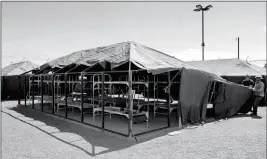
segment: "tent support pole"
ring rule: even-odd
[[[75,65],[74,67],[69,69],[66,73],[68,73],[72,71],[78,67],[79,66],[81,65]]]
[[[65,73],[67,71],[63,72],[61,72],[62,70],[67,69],[68,69],[67,72],[69,69],[68,68],[72,66],[70,65],[66,65],[68,66],[65,66],[54,72],[57,73]]]
[[[26,88],[27,81],[26,83],[27,79],[26,81],[27,77],[28,76],[24,75],[24,96],[25,108],[27,104],[27,86]]]
[[[64,86],[65,92],[64,91],[65,94],[65,118],[67,118],[67,74],[65,74],[65,88]]]
[[[41,75],[41,111],[43,111],[43,75]]]
[[[82,71],[82,73],[83,73],[90,69],[91,67],[92,66],[88,66],[87,68]]]
[[[129,104],[128,102],[129,108],[129,118],[128,131],[128,135],[129,137],[132,136],[132,132],[133,120],[133,103],[132,88],[132,78],[131,63],[130,58],[129,61],[129,66],[128,77],[129,75],[128,80],[128,100]]]
[[[22,93],[21,88],[21,76],[19,76],[19,94],[18,105],[22,104],[21,103],[21,99],[20,101],[21,97],[21,91]]]
[[[148,104],[150,99],[149,96],[150,98],[149,93],[149,82],[150,84],[149,78],[149,74],[147,74],[147,83],[148,81],[147,90],[148,102]],[[147,129],[148,127],[149,116],[150,110],[150,106],[149,103],[147,109],[148,114],[147,125]]]
[[[54,75],[52,75],[52,87],[51,85],[52,89],[52,114],[54,114],[55,108],[55,91],[54,86],[55,88],[54,81]],[[49,84],[48,87],[49,88]],[[49,89],[48,90],[49,93]]]
[[[170,99],[171,101],[170,96],[170,86],[171,88],[170,81],[170,72],[168,72],[168,85],[167,89],[168,93],[168,100],[169,98],[167,105],[168,103],[168,127],[170,127]]]
[[[84,91],[83,78],[83,76],[85,75],[81,74],[81,86],[82,84],[81,92],[81,96],[82,94],[81,99],[81,121],[82,123],[84,118],[83,114],[84,116],[83,109],[83,103],[84,105],[83,100],[84,102],[83,98],[84,96],[83,95]]]
[[[105,125],[104,118],[104,73],[102,72],[101,76],[102,80],[101,78],[102,81],[101,94],[102,99],[101,100],[102,111],[101,115],[102,119],[102,128],[103,130],[105,126],[104,123]]]
[[[34,84],[34,74],[32,77],[32,109],[34,109],[34,93],[35,89]]]
[[[180,118],[181,120],[180,115],[180,111],[181,113],[180,106],[180,102],[178,102],[177,107],[177,117],[178,127],[179,129],[181,125],[180,124],[180,120],[181,122]],[[178,100],[179,98],[179,93],[177,98]],[[179,89],[180,89],[180,83],[179,85]],[[179,73],[180,75],[180,71],[178,71]],[[177,90],[179,91],[181,90]],[[179,82],[180,82],[180,81],[179,80]]]

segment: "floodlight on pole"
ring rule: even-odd
[[[201,43],[202,49],[202,60],[204,60],[204,46],[205,48],[204,39],[204,11],[206,11],[210,10],[210,8],[214,7],[211,5],[207,5],[209,6],[203,7],[203,6],[199,4],[200,5],[196,5],[196,9],[192,10],[196,12],[197,12],[201,11],[202,13],[202,45]]]

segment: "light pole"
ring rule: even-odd
[[[204,40],[204,11],[207,11],[214,6],[210,5],[209,5],[205,7],[202,7],[202,5],[198,5],[197,4],[196,9],[193,10],[196,12],[197,12],[201,11],[202,13],[202,45],[201,43],[202,49],[202,60],[204,60],[204,45],[205,47]]]
[[[238,60],[239,58],[239,54],[240,56],[239,52],[239,48],[240,40],[238,36],[236,39],[238,43]]]

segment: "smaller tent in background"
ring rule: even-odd
[[[2,74],[1,79],[1,100],[11,100],[23,98],[22,94],[26,93],[25,92],[25,83],[27,84],[29,83],[24,80],[29,78],[20,78],[22,74],[31,74],[33,69],[34,70],[39,69],[39,66],[31,62],[27,61],[22,61],[24,62],[15,63],[5,67],[1,70]]]
[[[2,76],[9,76],[16,75],[20,75],[35,69],[39,67],[39,66],[29,61],[22,61],[24,62],[15,63],[7,66],[3,68],[2,69]]]
[[[261,75],[265,80],[266,76],[266,69],[255,65],[245,61],[236,58],[234,59],[225,59],[211,60],[199,61],[195,61],[187,62],[197,67],[220,76],[232,82],[236,83],[241,84],[247,74],[253,77],[257,75]]]

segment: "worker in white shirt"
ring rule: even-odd
[[[255,97],[253,108],[253,113],[251,114],[256,115],[257,115],[257,109],[259,104],[261,100],[264,96],[264,83],[260,80],[263,78],[259,75],[258,75],[254,78],[256,78],[255,86],[254,86],[253,90]]]

